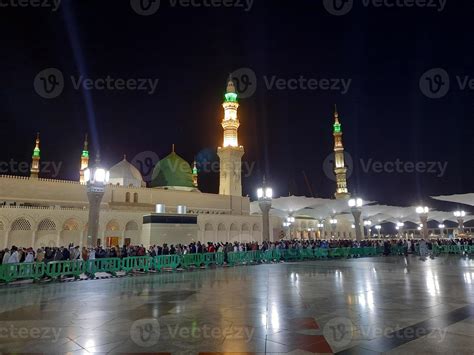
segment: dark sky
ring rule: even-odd
[[[199,160],[215,158],[215,149],[222,141],[222,102],[227,76],[240,68],[248,68],[256,74],[258,88],[252,96],[240,101],[240,142],[246,149],[244,161],[254,169],[243,180],[244,193],[253,196],[263,174],[267,176],[278,195],[312,195],[304,177],[305,172],[314,195],[331,198],[336,185],[324,174],[323,163],[333,149],[332,126],[333,105],[337,102],[343,126],[345,147],[353,160],[353,171],[349,180],[350,189],[367,199],[396,204],[411,205],[430,195],[474,192],[473,145],[473,89],[459,87],[466,78],[474,79],[472,18],[474,7],[471,1],[447,0],[444,8],[396,7],[366,5],[356,0],[351,11],[343,16],[331,15],[320,0],[255,0],[249,11],[238,7],[186,7],[187,1],[161,0],[161,6],[155,14],[148,16],[137,15],[128,0],[63,0],[56,12],[48,8],[13,7],[15,0],[8,0],[9,7],[0,7],[1,54],[0,59],[1,162],[30,162],[36,132],[41,131],[43,160],[62,164],[58,174],[44,172],[42,176],[78,180],[78,167],[84,132],[90,132],[92,154],[100,146],[103,163],[112,167],[125,153],[130,161],[138,154],[142,160],[153,152],[160,157],[167,156],[174,142],[178,154],[191,162],[196,154]],[[159,79],[157,90],[151,95],[141,90],[86,90],[73,88],[71,76],[77,80],[81,75],[86,78]],[[352,80],[348,91],[299,88],[293,90],[266,87],[271,79],[297,79],[301,77],[308,79]],[[59,69],[64,77],[64,91],[54,99],[44,99],[34,89],[34,78],[47,67]],[[433,68],[444,68],[450,79],[450,92],[438,99],[428,98],[420,88],[423,74]],[[437,163],[435,171],[413,173],[405,166],[402,172],[377,172],[366,167],[372,162],[393,163],[398,159],[403,162]],[[218,192],[218,173],[201,173],[201,189],[210,192]],[[434,91],[446,84],[439,69],[431,78]],[[226,0],[237,6],[241,0]]]

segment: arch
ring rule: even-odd
[[[252,238],[252,236],[250,231],[250,227],[249,224],[245,223],[242,226],[241,242],[245,242],[243,243],[250,242]]]
[[[138,203],[138,193],[135,192],[133,195],[133,201],[134,203]]]
[[[252,227],[252,240],[255,241],[260,241],[262,238],[262,236],[260,224],[256,223],[254,223]]]
[[[130,221],[126,224],[125,229],[127,231],[138,231],[139,229],[138,224],[137,222],[132,220],[133,221]]]
[[[215,241],[215,234],[213,225],[210,223],[206,223],[204,227],[204,230],[203,237],[205,241]]]
[[[236,223],[232,223],[230,227],[229,237],[229,241],[232,242],[236,241],[240,241],[240,237],[239,235],[240,233]]]
[[[126,192],[125,198],[125,202],[128,203],[130,202],[130,195],[131,197],[130,192]]]
[[[62,230],[65,231],[80,231],[80,227],[79,226],[80,224],[78,220],[74,218],[69,218],[64,222]]]
[[[118,231],[120,230],[120,226],[118,221],[115,219],[111,219],[106,225],[106,231]]]
[[[18,247],[30,247],[32,239],[33,233],[33,223],[28,219],[24,217],[19,217],[13,221],[10,228],[9,239],[7,243],[8,247],[10,247],[14,245]]]
[[[226,225],[223,223],[219,223],[217,230],[217,241],[220,242],[226,242],[228,237],[228,234]]]
[[[128,244],[135,245],[139,243],[139,226],[137,222],[133,220],[131,220],[126,223],[125,227],[123,244],[127,245]]]
[[[56,229],[56,223],[50,219],[48,218],[44,218],[38,225],[38,231],[55,231]]]
[[[32,228],[32,223],[27,219],[23,217],[20,217],[13,221],[13,222],[10,229],[12,231],[30,231]]]

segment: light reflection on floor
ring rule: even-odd
[[[432,339],[425,335],[408,341],[404,338],[390,351],[459,352],[474,348],[473,338],[465,334],[467,330],[474,329],[474,317],[466,307],[474,303],[472,260],[451,256],[423,262],[415,257],[386,257],[351,260],[329,260],[240,267],[78,282],[0,287],[0,329],[7,329],[9,333],[0,339],[0,352],[77,352],[92,351],[100,353],[135,352],[234,352],[281,353],[301,351],[326,353],[361,346],[387,346],[389,338],[380,335],[391,329],[406,329],[430,319],[437,319],[444,326],[445,337]],[[33,329],[58,331],[59,339],[34,337]],[[379,345],[369,345],[379,338]],[[28,335],[20,339],[20,332]]]

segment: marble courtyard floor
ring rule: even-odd
[[[291,353],[295,354],[318,353],[402,354],[411,353],[473,354],[474,345],[474,261],[456,256],[441,257],[423,262],[416,257],[384,257],[344,260],[330,260],[235,267],[172,273],[145,275],[99,280],[0,286],[0,353],[158,353]]]

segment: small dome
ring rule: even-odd
[[[173,152],[157,163],[153,171],[151,187],[188,190],[193,190],[194,188],[192,177],[192,170],[190,164],[187,162],[173,151]]]
[[[110,184],[119,184],[123,186],[129,186],[140,187],[144,186],[144,182],[141,174],[138,169],[126,160],[126,156],[122,161],[110,168]]]

